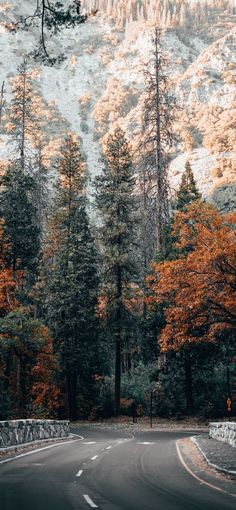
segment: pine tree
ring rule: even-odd
[[[107,305],[107,314],[109,318],[110,334],[115,336],[115,398],[116,414],[120,410],[121,384],[121,351],[125,337],[125,313],[124,301],[128,296],[131,284],[135,281],[134,245],[137,219],[136,208],[136,200],[134,194],[135,179],[130,148],[121,129],[117,128],[108,138],[104,152],[105,158],[103,172],[96,180],[96,201],[98,210],[101,215],[102,227],[100,231],[100,238],[102,246],[103,278],[104,285],[103,292]]]
[[[31,286],[35,279],[40,250],[43,211],[41,198],[42,192],[42,178],[41,173],[42,165],[35,161],[35,140],[41,136],[41,129],[44,123],[40,117],[40,110],[41,102],[39,96],[34,92],[32,74],[26,60],[18,68],[18,74],[12,79],[12,98],[9,110],[9,119],[8,128],[14,153],[14,157],[1,181],[2,188],[1,201],[1,214],[4,220],[4,235],[9,239],[11,248],[9,252],[9,263],[13,270],[14,274],[20,269],[25,273],[25,281]],[[46,176],[44,171],[44,189],[46,189]]]
[[[40,248],[40,230],[37,224],[37,210],[34,205],[32,199],[35,188],[35,183],[32,177],[23,173],[21,163],[17,162],[11,165],[2,179],[1,208],[0,212],[4,222],[3,228],[5,238],[9,240],[8,264],[12,269],[15,278],[17,270],[22,270],[25,274],[25,279],[32,284],[35,278]]]
[[[18,74],[12,79],[12,97],[9,114],[10,122],[8,126],[12,141],[16,146],[17,157],[20,161],[21,167],[24,172],[28,172],[32,169],[30,168],[31,156],[29,141],[38,130],[39,128],[39,118],[36,114],[36,110],[34,106],[35,94],[32,83],[31,74],[26,59],[23,62],[18,68]]]
[[[185,170],[182,176],[180,187],[177,193],[177,199],[176,210],[185,210],[187,206],[195,200],[200,199],[200,194],[197,188],[196,184],[190,163],[187,161],[185,166]]]
[[[40,26],[40,38],[38,47],[34,53],[34,57],[44,60],[49,64],[52,65],[56,62],[62,60],[63,56],[59,54],[58,58],[50,57],[47,47],[46,38],[47,31],[57,32],[65,27],[67,28],[74,27],[85,22],[88,18],[89,14],[81,14],[81,0],[75,0],[68,4],[65,9],[63,5],[60,1],[53,3],[53,4],[46,0],[37,0],[36,9],[32,15],[25,17],[21,17],[17,25],[24,29],[31,25],[31,24]],[[90,14],[96,14],[96,11],[93,10]]]
[[[56,231],[58,250],[54,257],[52,270],[49,283],[49,292],[48,315],[50,327],[53,334],[55,351],[59,354],[62,373],[65,375],[66,381],[69,417],[73,420],[77,415],[77,404],[78,392],[82,392],[85,386],[94,374],[95,366],[95,354],[97,342],[97,320],[95,316],[95,310],[97,302],[98,279],[97,274],[97,257],[86,208],[86,192],[85,166],[82,159],[78,142],[70,135],[66,140],[58,166],[59,180],[55,200],[54,226]]]
[[[145,238],[151,240],[151,245],[145,247],[146,254],[144,255],[145,265],[155,258],[157,251],[161,252],[164,248],[165,239],[164,230],[169,218],[168,185],[168,167],[169,161],[168,152],[173,143],[173,134],[172,127],[176,103],[174,97],[170,94],[169,89],[170,85],[167,70],[168,63],[163,51],[161,44],[161,34],[158,28],[155,32],[153,57],[146,67],[145,72],[146,86],[143,113],[143,129],[141,142],[140,181],[141,192],[143,199],[144,214],[143,215],[146,220],[143,227],[146,232]]]

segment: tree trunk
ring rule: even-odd
[[[2,84],[0,96],[0,126],[1,124],[2,118],[2,114],[5,101],[4,100],[4,91],[5,93],[4,87],[5,83],[3,80]]]
[[[8,392],[10,384],[10,378],[12,367],[12,353],[10,352],[6,354],[5,365],[4,382],[4,389],[7,393]]]
[[[192,366],[191,359],[188,353],[185,353],[185,386],[186,406],[186,411],[187,415],[193,415],[194,411],[193,387],[192,378]]]
[[[25,67],[25,71],[23,74],[23,89],[22,108],[22,130],[20,144],[21,165],[22,171],[25,171],[25,139],[26,119],[26,69]]]
[[[77,374],[74,372],[70,373],[69,371],[66,376],[67,384],[67,391],[68,407],[68,411],[69,419],[72,421],[76,420],[77,416],[77,411],[76,394],[77,378]]]
[[[27,365],[25,359],[22,357],[20,357],[20,377],[19,381],[20,387],[20,404],[19,408],[22,418],[28,418],[28,410],[29,398],[29,394],[27,386],[28,375],[27,372]]]
[[[122,329],[121,322],[122,318],[121,307],[122,288],[121,269],[119,266],[117,270],[116,293],[116,341],[115,364],[115,411],[116,415],[119,415],[120,409],[121,387],[121,351]]]
[[[155,66],[156,80],[155,85],[156,91],[155,95],[156,103],[156,110],[155,114],[156,118],[155,124],[156,134],[155,132],[156,144],[156,183],[157,187],[156,204],[157,229],[156,240],[156,248],[157,252],[161,251],[162,247],[162,238],[161,234],[163,218],[162,219],[161,209],[163,197],[162,183],[162,179],[161,156],[161,129],[160,106],[160,93],[159,80],[160,56],[158,48],[158,28],[155,31]]]

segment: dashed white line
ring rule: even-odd
[[[88,445],[96,444],[96,442],[83,442],[83,444]]]
[[[94,508],[98,508],[97,506],[91,499],[88,495],[84,495],[84,498],[86,501],[90,506],[90,507]]]
[[[91,460],[94,460],[98,458],[98,455],[96,455],[92,457]]]
[[[83,471],[84,470],[79,470],[77,474],[76,473],[76,477],[80,477],[82,475]]]
[[[108,450],[112,448],[112,447],[113,446],[109,446],[105,448]]]

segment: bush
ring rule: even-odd
[[[145,414],[149,414],[150,406],[150,397],[151,391],[157,379],[158,372],[156,363],[152,363],[144,365],[141,361],[133,370],[124,374],[122,378],[122,388],[121,388],[123,400],[121,401],[126,404],[122,407],[123,413],[132,416],[132,411],[131,409],[132,403],[134,400],[137,406],[140,406]],[[129,401],[129,406],[127,403]]]

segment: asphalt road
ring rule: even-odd
[[[236,510],[236,498],[227,494],[218,492],[194,479],[183,467],[178,457],[175,443],[178,438],[187,437],[189,433],[149,432],[131,434],[117,431],[87,428],[72,431],[82,435],[84,439],[79,439],[70,443],[50,448],[0,464],[0,510],[88,510],[93,507],[103,510]]]

